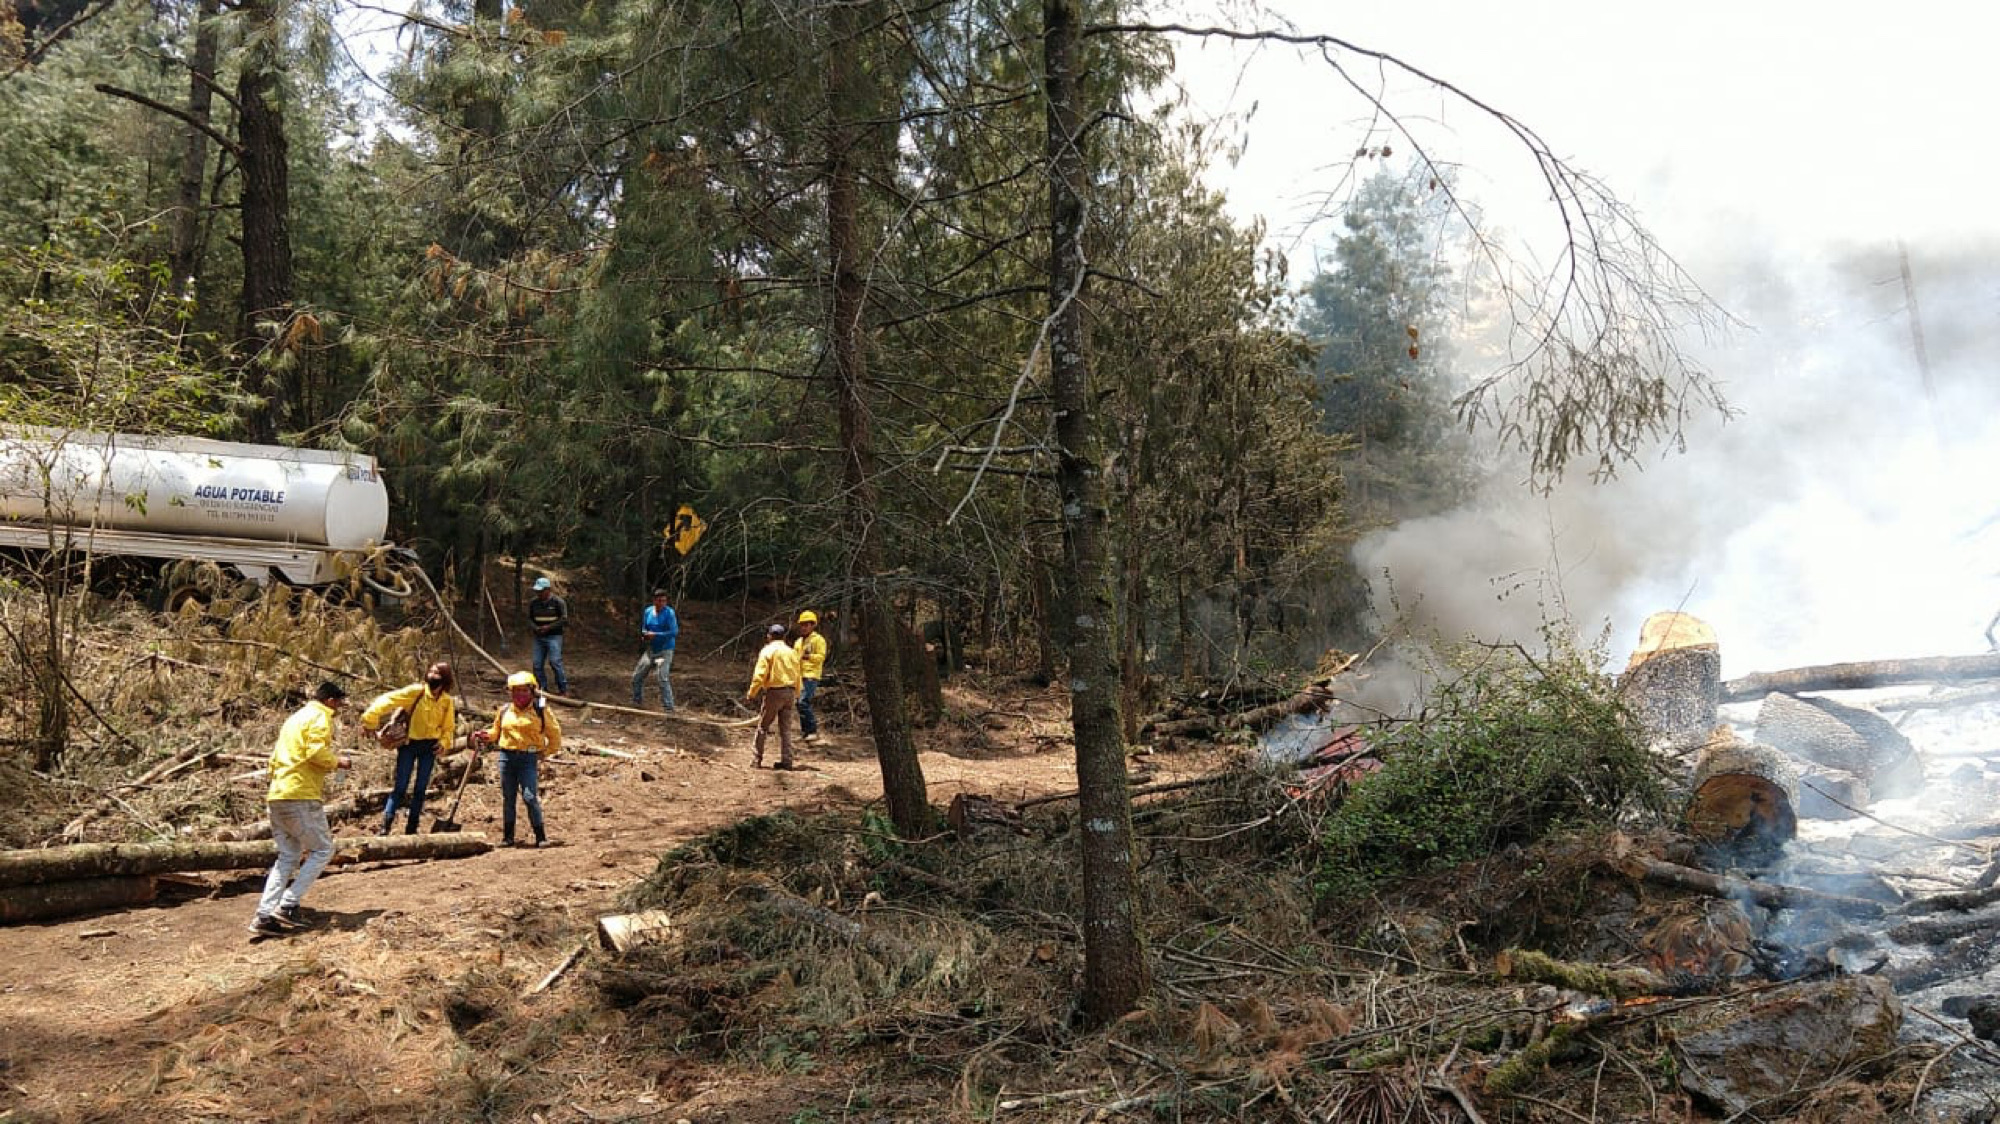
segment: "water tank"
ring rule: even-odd
[[[12,426],[0,427],[0,518],[105,529],[237,538],[319,545],[350,550],[382,541],[387,525],[389,499],[373,456],[179,437],[142,436]]]

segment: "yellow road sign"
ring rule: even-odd
[[[706,526],[690,505],[683,504],[679,508],[670,526],[664,529],[663,534],[680,554],[685,555],[691,551],[699,540]]]

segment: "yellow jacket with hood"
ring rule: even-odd
[[[409,709],[411,714],[408,736],[411,740],[437,740],[447,750],[456,733],[455,699],[447,691],[432,696],[426,684],[419,682],[378,695],[360,717],[362,726],[371,733],[377,732],[396,710]]]
[[[334,748],[335,710],[323,702],[313,699],[289,717],[282,726],[270,757],[271,780],[266,797],[267,801],[305,800],[319,801],[324,799],[326,777],[338,768],[338,755]]]

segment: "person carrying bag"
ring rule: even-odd
[[[394,778],[378,835],[391,833],[398,811],[407,809],[406,834],[416,834],[428,785],[440,750],[449,755],[456,732],[455,689],[455,675],[449,663],[440,661],[427,668],[422,681],[377,696],[362,715],[361,725],[384,748],[396,751]]]

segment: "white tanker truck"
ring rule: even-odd
[[[175,573],[175,561],[209,562],[263,585],[275,580],[302,586],[322,586],[351,579],[389,555],[408,555],[384,543],[388,511],[388,494],[373,456],[180,437],[126,435],[20,426],[0,426],[0,545],[30,552],[57,550],[158,561],[163,574]],[[172,608],[184,591],[161,588],[161,604]]]

